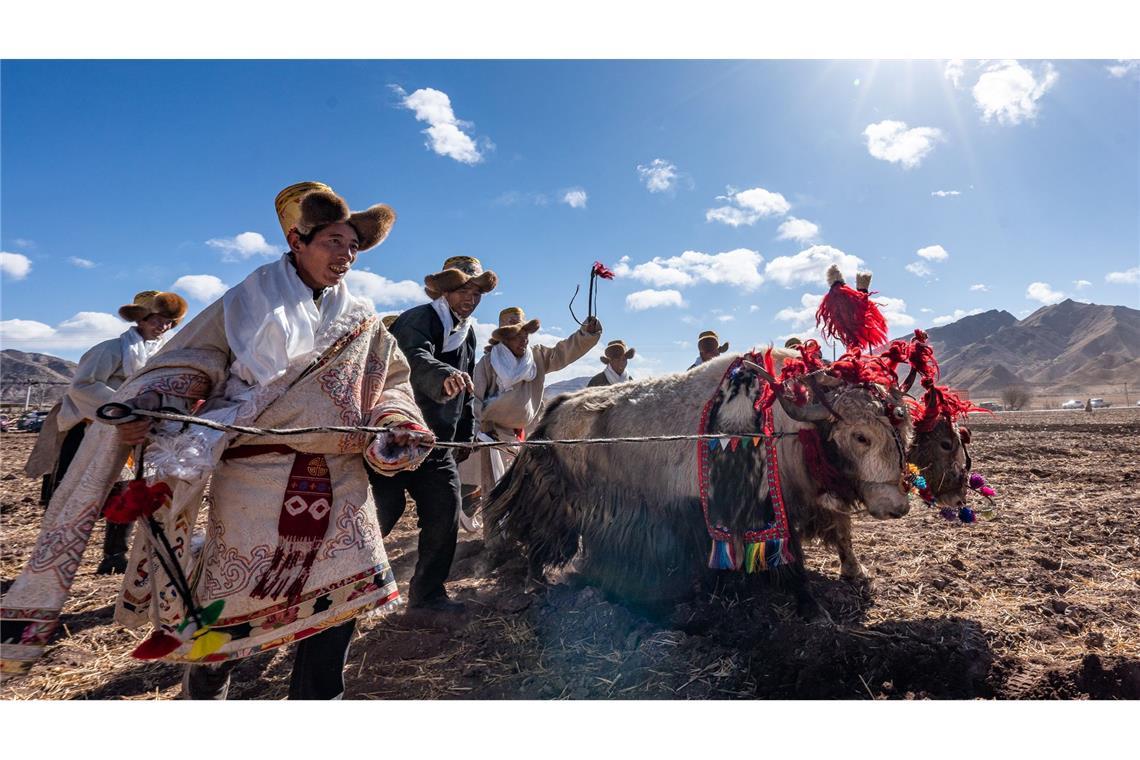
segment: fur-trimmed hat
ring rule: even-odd
[[[381,321],[383,325],[386,329],[391,327],[392,325],[400,315],[398,314],[390,314],[382,317]]]
[[[353,227],[358,235],[360,252],[373,248],[385,239],[396,219],[396,215],[392,208],[385,204],[377,204],[363,211],[351,212],[347,203],[328,186],[319,182],[302,182],[287,187],[278,194],[275,200],[275,206],[283,232],[287,235],[293,229],[302,234],[308,234],[317,227],[335,223],[346,223]]]
[[[507,337],[520,332],[526,332],[530,334],[537,332],[540,327],[540,322],[537,318],[527,321],[525,313],[521,307],[508,307],[499,313],[499,326],[492,334],[489,344],[494,345]]]
[[[621,339],[613,340],[608,343],[600,360],[604,364],[609,364],[611,360],[623,355],[627,361],[635,356],[635,348],[627,348],[626,344]]]
[[[797,337],[791,337],[785,341],[784,347],[789,349],[798,346],[802,344],[802,340]]]
[[[729,344],[727,341],[722,344],[719,343],[719,337],[715,331],[708,330],[701,333],[698,338],[698,350],[701,343],[710,340],[716,345],[718,344],[717,353],[722,354],[728,350]]]
[[[446,293],[461,288],[473,280],[484,294],[493,290],[498,284],[497,274],[490,270],[484,270],[480,261],[476,258],[468,256],[454,256],[445,260],[441,271],[424,277],[425,291],[430,298],[435,299]]]
[[[138,322],[153,314],[158,314],[173,321],[176,326],[185,315],[188,309],[188,303],[177,293],[148,290],[137,293],[132,303],[121,306],[118,311],[121,318],[129,322]]]

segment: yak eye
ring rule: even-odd
[[[953,447],[950,441],[944,439],[940,443],[940,447],[945,451],[951,451]]]
[[[892,412],[893,415],[896,419],[901,420],[905,417],[906,411],[901,407],[895,407]]]
[[[869,445],[870,441],[866,436],[861,433],[858,433],[854,436],[857,442],[863,445]]]

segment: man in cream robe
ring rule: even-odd
[[[601,323],[594,317],[589,317],[578,331],[551,347],[529,344],[529,336],[540,328],[539,319],[526,321],[522,308],[512,307],[502,311],[499,316],[499,328],[492,334],[490,350],[481,358],[474,371],[475,420],[481,440],[516,441],[524,440],[528,428],[539,416],[543,408],[543,394],[546,376],[562,369],[579,359],[598,343],[602,330]],[[485,449],[480,451],[482,467],[481,489],[485,500],[505,469],[516,457],[509,449]]]
[[[298,641],[290,698],[337,698],[343,691],[343,666],[356,615],[395,604],[400,597],[385,552],[363,464],[385,475],[419,465],[432,439],[426,429],[410,392],[408,363],[369,305],[350,296],[342,278],[358,252],[381,242],[395,218],[386,205],[350,214],[346,204],[322,184],[304,183],[282,190],[276,205],[292,251],[278,261],[262,266],[185,326],[161,353],[114,395],[137,408],[171,407],[223,423],[278,428],[334,425],[387,427],[397,432],[378,435],[316,432],[285,436],[224,433],[197,426],[152,431],[144,457],[173,491],[171,502],[154,513],[190,583],[196,611],[221,608],[207,636],[195,637],[187,606],[163,568],[154,540],[136,540],[116,609],[116,620],[133,628],[150,622],[161,635],[181,641],[163,659],[191,664],[182,683],[185,697],[224,698],[232,666],[238,659]],[[32,559],[3,599],[5,675],[24,671],[42,652],[56,626],[90,528],[129,449],[118,441],[132,443],[150,427],[145,420],[116,427],[94,426],[77,455],[75,465],[50,504]],[[192,557],[188,541],[209,479],[207,540],[200,554]]]
[[[608,343],[600,360],[606,366],[602,372],[590,379],[587,387],[601,387],[628,382],[633,379],[627,370],[627,363],[635,354],[635,348],[627,348],[623,340],[613,340]]]
[[[41,503],[47,505],[55,489],[61,483],[98,408],[111,400],[114,393],[130,376],[142,368],[151,357],[159,351],[169,337],[168,331],[177,325],[186,314],[187,302],[176,293],[149,290],[137,293],[132,302],[119,308],[120,317],[135,324],[119,336],[95,345],[81,357],[70,385],[64,396],[45,421],[25,468],[30,477],[42,476]],[[103,556],[96,574],[122,573],[125,569],[129,526],[107,523],[104,538]]]

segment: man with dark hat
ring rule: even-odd
[[[187,302],[177,293],[148,290],[137,294],[131,303],[121,306],[118,311],[120,318],[136,323],[119,336],[95,345],[81,357],[71,383],[64,396],[46,420],[25,468],[30,476],[42,475],[41,503],[46,505],[64,477],[98,408],[111,400],[115,391],[167,342],[168,332],[180,322],[187,312]],[[104,536],[103,557],[95,573],[103,575],[125,572],[127,562],[129,526],[107,522]]]
[[[601,322],[590,316],[579,329],[553,346],[529,346],[529,337],[540,329],[539,319],[527,320],[522,308],[510,307],[500,312],[499,327],[492,333],[489,349],[476,366],[474,374],[475,416],[480,439],[502,441],[525,440],[527,428],[541,415],[546,375],[566,367],[583,356],[598,343],[602,330]],[[481,453],[482,472],[481,491],[487,496],[515,455],[510,452],[484,449]]]
[[[609,342],[600,360],[605,366],[604,371],[590,379],[587,387],[595,387],[612,385],[633,380],[627,371],[627,361],[635,356],[635,349],[626,347],[625,343],[621,340],[614,340]]]
[[[699,358],[687,369],[692,369],[706,362],[711,360],[724,353],[728,350],[729,344],[727,341],[720,345],[719,337],[716,332],[708,329],[700,334],[698,340],[698,344]]]
[[[473,375],[477,349],[471,316],[485,294],[494,289],[499,281],[494,271],[485,271],[477,258],[456,255],[446,260],[441,271],[424,277],[425,291],[434,301],[403,312],[389,328],[411,366],[411,385],[425,421],[439,441],[471,441],[473,437]],[[461,492],[458,464],[469,456],[470,450],[435,449],[417,470],[382,479],[370,473],[383,535],[388,535],[406,509],[405,490],[415,501],[420,531],[417,563],[409,588],[408,607],[445,612],[462,612],[463,605],[448,598],[445,586],[456,548]]]

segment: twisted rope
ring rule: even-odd
[[[640,436],[551,440],[543,439],[530,439],[525,441],[459,442],[438,441],[433,444],[436,448],[455,449],[509,448],[533,446],[594,445],[599,444],[663,442],[732,439],[777,438],[795,434],[778,432],[770,434],[707,434]],[[234,432],[255,436],[280,436],[303,435],[313,433],[388,433],[392,428],[364,426],[322,426],[291,428],[262,428],[221,423],[198,417],[165,411],[156,411],[133,409],[131,415],[201,426],[224,432]],[[119,422],[131,421],[129,416]]]

